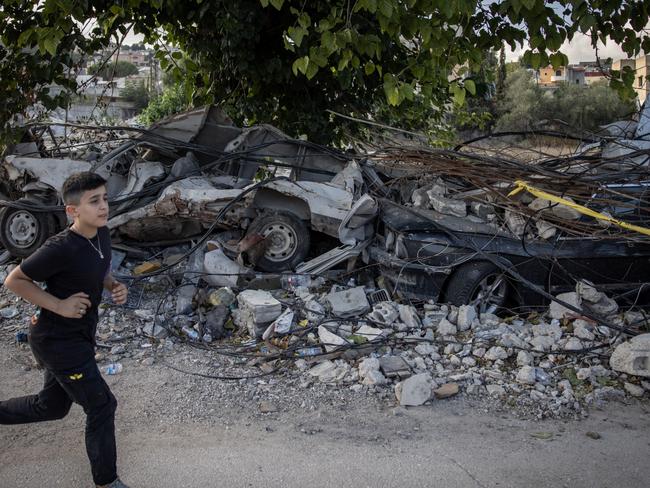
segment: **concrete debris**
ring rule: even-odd
[[[567,317],[575,317],[578,313],[569,309],[554,300],[549,307],[549,314],[551,318],[560,320]],[[563,293],[556,296],[557,299],[562,301],[579,309],[581,309],[582,303],[581,297],[575,292],[571,292],[567,293]]]
[[[632,375],[650,378],[650,334],[641,334],[617,346],[611,355],[609,363],[612,369]]]
[[[395,385],[395,390],[396,398],[401,406],[419,406],[431,399],[435,383],[429,374],[421,373],[413,376]]]
[[[459,385],[456,383],[448,383],[443,385],[438,388],[434,389],[433,393],[437,399],[443,399],[451,397],[459,393]]]
[[[408,377],[412,374],[409,364],[400,356],[382,356],[379,360],[381,372],[388,378],[398,378],[402,379]]]
[[[624,383],[624,388],[631,396],[639,398],[644,396],[645,392],[644,388],[640,386],[627,382]]]
[[[398,304],[399,312],[399,317],[401,322],[405,324],[408,328],[413,329],[422,328],[422,323],[420,318],[415,307],[410,305],[406,305]]]
[[[318,336],[321,343],[325,348],[327,352],[331,352],[336,350],[343,346],[343,347],[349,345],[349,342],[343,338],[333,333],[324,326],[322,325],[318,327]]]
[[[251,336],[260,338],[266,329],[282,312],[282,307],[279,301],[274,298],[269,292],[261,290],[245,290],[239,294],[237,298],[239,306],[241,321],[245,324]]]
[[[458,310],[457,326],[459,331],[465,331],[471,328],[474,321],[478,316],[475,307],[471,305],[461,305]]]
[[[362,325],[355,333],[355,335],[366,339],[369,341],[373,341],[381,339],[384,335],[384,331],[381,329],[375,328],[368,325]]]
[[[400,314],[397,304],[392,302],[388,302],[384,301],[376,304],[373,308],[372,312],[367,315],[369,319],[384,325],[389,325],[393,324]]]
[[[359,286],[354,288],[338,291],[330,292],[325,298],[331,308],[332,312],[335,316],[344,318],[358,316],[368,311],[370,307],[363,287]]]
[[[457,327],[447,319],[442,319],[438,325],[436,331],[439,335],[444,336],[453,336],[457,334]]]
[[[206,274],[205,279],[208,283],[214,286],[227,287],[237,287],[240,276],[249,274],[251,270],[235,262],[227,257],[221,248],[217,248],[204,254],[203,270]]]
[[[467,213],[467,205],[465,201],[451,199],[429,191],[428,194],[431,206],[435,210],[443,214],[459,217],[466,217]]]
[[[385,384],[387,380],[380,370],[380,361],[376,358],[366,358],[359,363],[358,372],[359,370],[359,376],[362,380],[362,384],[371,386]]]

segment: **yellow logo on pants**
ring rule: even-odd
[[[69,379],[74,380],[78,380],[84,377],[82,373],[76,373],[78,374],[73,374],[69,376]]]

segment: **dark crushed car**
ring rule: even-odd
[[[469,303],[477,305],[480,311],[493,312],[501,308],[544,306],[549,301],[523,283],[518,283],[505,272],[504,268],[513,269],[526,279],[553,295],[574,290],[577,279],[588,280],[618,300],[638,304],[647,304],[649,298],[644,285],[650,275],[650,242],[646,240],[639,241],[560,236],[551,241],[519,239],[490,225],[461,218],[439,214],[433,211],[406,207],[388,200],[381,200],[382,210],[377,242],[370,250],[372,258],[380,264],[384,276],[393,287],[393,291],[407,298],[419,300],[431,299],[458,305]],[[502,266],[494,264],[495,258]]]

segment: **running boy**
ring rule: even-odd
[[[114,419],[117,402],[98,370],[95,358],[95,334],[103,287],[110,290],[115,304],[124,304],[127,298],[126,286],[114,280],[110,273],[111,247],[109,231],[106,226],[109,211],[104,178],[96,174],[85,172],[72,175],[65,181],[62,191],[67,214],[73,219],[73,225],[47,240],[44,245],[14,269],[5,281],[5,286],[24,299],[40,307],[39,319],[30,329],[29,340],[34,356],[45,368],[44,387],[38,394],[0,401],[0,424],[17,424],[59,419],[66,416],[73,402],[80,404],[86,415],[85,442],[95,485],[104,488],[127,488],[117,477]],[[46,282],[45,292],[33,282]]]

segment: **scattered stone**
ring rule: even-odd
[[[380,368],[384,375],[389,378],[405,378],[411,375],[411,369],[407,362],[401,356],[384,356],[379,359]]]
[[[533,363],[533,357],[529,352],[521,350],[518,353],[516,361],[518,366],[531,366]]]
[[[484,358],[493,361],[507,359],[509,355],[506,350],[502,347],[498,346],[493,346],[486,352]]]
[[[466,217],[467,213],[467,203],[463,200],[454,200],[437,194],[432,191],[427,192],[430,202],[432,208],[442,214],[455,216],[458,217]]]
[[[627,382],[624,383],[624,388],[628,393],[629,394],[634,397],[641,397],[644,395],[645,391],[643,387]]]
[[[590,438],[596,440],[601,439],[602,436],[598,433],[597,432],[589,431],[590,432],[586,432],[585,435]]]
[[[278,409],[276,405],[271,402],[267,401],[261,401],[259,404],[259,411],[262,413],[273,413],[278,411]]]
[[[574,311],[569,309],[555,301],[552,301],[549,308],[549,314],[551,318],[560,320],[566,317],[571,317],[578,314]],[[556,296],[557,299],[567,303],[581,310],[582,301],[579,295],[573,291],[568,293],[563,293]]]
[[[459,385],[456,383],[447,383],[438,388],[434,390],[434,394],[437,399],[443,399],[448,398],[455,395],[459,393]]]
[[[523,235],[526,226],[527,218],[525,218],[521,215],[510,210],[506,210],[504,215],[505,223],[508,228],[514,235],[519,236]]]
[[[154,326],[154,322],[147,323],[142,329],[143,335],[157,339],[165,339],[169,334],[167,330],[158,324]]]
[[[605,294],[596,289],[593,284],[587,281],[583,280],[576,283],[576,292],[581,298],[587,302],[596,303],[600,301]]]
[[[609,362],[612,369],[616,371],[627,373],[632,375],[650,378],[650,333],[638,335],[616,347],[610,358]]]
[[[210,293],[208,300],[211,306],[223,306],[228,307],[235,302],[236,296],[234,292],[228,287],[222,287]]]
[[[554,320],[550,323],[542,323],[533,325],[532,330],[534,336],[547,336],[551,337],[554,341],[558,341],[562,337],[563,333],[558,321]]]
[[[475,307],[470,305],[461,305],[458,311],[457,326],[459,331],[465,331],[470,329],[474,320],[477,318],[477,313]]]
[[[363,286],[330,293],[326,295],[325,299],[330,304],[333,315],[345,318],[360,315],[368,311],[370,307]]]
[[[546,240],[550,239],[555,236],[557,232],[557,228],[548,222],[544,220],[539,220],[535,223],[537,230],[538,234],[540,238]]]
[[[247,327],[252,337],[261,337],[268,326],[272,322],[282,313],[282,305],[269,292],[261,290],[244,290],[237,297],[240,313],[240,319]]]
[[[584,348],[584,346],[580,340],[576,337],[570,337],[567,341],[564,347],[565,350],[570,351],[576,351],[580,350]]]
[[[370,341],[378,340],[382,338],[385,332],[381,329],[372,327],[368,325],[363,325],[356,331],[355,335],[362,337]]]
[[[536,372],[534,367],[528,366],[523,366],[517,373],[516,378],[517,382],[524,384],[533,385],[536,381]]]
[[[400,321],[404,323],[408,327],[412,329],[417,329],[422,327],[422,323],[418,314],[414,306],[408,305],[400,305],[398,306],[399,312]]]
[[[491,384],[486,386],[486,388],[488,395],[495,397],[501,397],[505,395],[506,394],[505,390],[502,386],[498,385]]]
[[[383,301],[378,303],[374,306],[372,312],[368,313],[368,318],[373,321],[385,325],[390,325],[394,323],[400,314],[396,303]]]
[[[322,325],[318,327],[318,335],[321,343],[325,348],[327,352],[331,352],[336,350],[342,347],[348,346],[350,343],[343,338],[335,334],[328,330],[325,326]]]
[[[439,324],[436,330],[437,333],[442,336],[452,336],[456,335],[457,331],[457,327],[448,320],[446,319],[442,319]]]
[[[401,406],[418,406],[423,404],[431,398],[433,389],[435,385],[430,375],[425,373],[421,373],[413,376],[397,384],[395,388],[396,396]]]
[[[577,337],[584,340],[588,341],[592,341],[595,339],[595,335],[593,332],[593,326],[588,322],[584,320],[580,319],[576,319],[573,323],[573,334]]]
[[[618,305],[616,301],[610,298],[605,295],[603,295],[601,299],[595,303],[585,302],[585,308],[590,311],[594,314],[598,315],[607,316],[614,314],[618,312]]]

